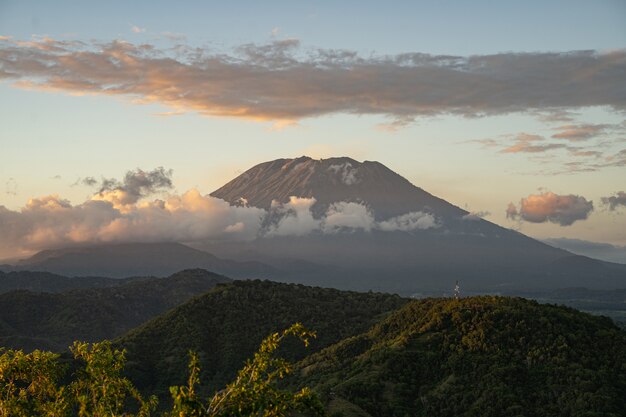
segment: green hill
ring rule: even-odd
[[[362,334],[342,341],[301,361],[300,374],[294,383],[312,386],[319,392],[328,406],[330,416],[498,416],[626,416],[626,333],[618,329],[608,318],[596,317],[565,307],[545,305],[519,298],[495,297],[473,297],[459,300],[447,299],[428,299],[411,302]]]
[[[59,293],[42,293],[23,290],[11,291],[0,295],[0,346],[25,350],[44,349],[56,351],[65,350],[74,340],[95,341],[115,338],[171,308],[179,305],[196,295],[204,293],[219,283],[230,282],[228,278],[202,270],[186,270],[165,278],[149,278],[130,280],[123,284],[112,287],[73,290]]]
[[[128,350],[128,372],[132,380],[146,392],[166,394],[170,385],[183,384],[187,377],[188,350],[193,350],[198,353],[202,369],[202,382],[205,388],[214,389],[222,388],[224,383],[231,380],[244,363],[257,349],[262,339],[269,334],[286,328],[296,322],[301,322],[309,329],[317,331],[318,338],[305,350],[300,343],[287,344],[283,353],[292,360],[301,359],[306,354],[317,351],[343,339],[365,331],[386,314],[405,304],[407,300],[395,295],[372,293],[359,293],[256,280],[252,281],[235,281],[230,284],[218,286],[206,294],[196,298],[132,331],[115,342]]]
[[[126,284],[133,281],[138,281],[150,279],[150,277],[113,278],[88,276],[84,277],[68,277],[47,272],[27,271],[18,271],[4,272],[0,271],[0,293],[3,293],[15,290],[26,290],[36,292],[46,292],[55,293],[78,289],[82,289],[112,287]]]

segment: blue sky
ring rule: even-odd
[[[621,59],[626,43],[626,3],[619,1],[555,1],[498,2],[494,1],[318,2],[168,2],[0,1],[0,36],[7,37],[1,51],[16,48],[24,60],[38,49],[27,41],[43,42],[44,36],[59,42],[83,42],[90,52],[117,39],[135,46],[146,44],[175,60],[172,49],[177,44],[257,65],[256,58],[241,57],[241,46],[255,44],[254,54],[263,46],[298,41],[292,52],[301,70],[308,65],[307,56],[314,51],[344,50],[354,52],[367,65],[384,67],[372,82],[378,82],[388,71],[404,71],[392,61],[404,53],[456,56],[465,63],[473,56],[497,76],[509,76],[508,66],[522,74],[513,82],[529,85],[528,105],[520,110],[499,112],[496,105],[470,104],[487,114],[477,118],[446,100],[432,115],[419,110],[419,102],[411,102],[409,121],[392,130],[389,125],[404,118],[406,97],[391,97],[390,109],[381,100],[379,112],[359,103],[327,109],[318,101],[313,111],[300,102],[278,110],[289,113],[288,120],[257,108],[248,118],[214,113],[216,102],[167,102],[161,96],[152,101],[143,93],[102,94],[55,86],[51,75],[33,75],[27,67],[0,81],[0,146],[4,160],[0,166],[0,205],[17,212],[29,199],[54,193],[76,205],[90,199],[94,189],[75,183],[80,177],[119,178],[132,169],[150,170],[160,165],[173,171],[174,188],[169,193],[182,193],[194,187],[207,194],[254,164],[281,157],[347,155],[359,160],[378,160],[426,190],[468,210],[490,212],[486,219],[540,238],[565,237],[626,245],[626,208],[617,205],[613,211],[601,204],[603,199],[625,190],[625,166],[616,162],[620,151],[626,148],[624,69]],[[558,90],[548,99],[560,103],[558,110],[574,112],[562,121],[545,121],[557,110],[542,107],[542,91],[531,92],[545,60],[547,74],[557,75],[569,63],[550,64],[567,58],[540,55],[548,52],[559,54],[590,49],[601,56],[590,70],[614,64],[617,72],[586,81],[592,100],[568,99],[568,91]],[[551,192],[560,196],[581,196],[595,207],[566,227],[556,221],[530,221],[520,214],[516,221],[505,216],[510,201],[523,210],[522,199]],[[329,73],[317,88],[330,95],[333,73]],[[582,135],[569,140],[553,136],[565,132]],[[504,105],[519,106],[515,97],[508,97]],[[23,83],[34,79],[42,84],[35,88]],[[261,89],[255,99],[275,93]],[[469,94],[481,94],[464,82]],[[487,56],[496,55],[503,60],[495,63]],[[73,45],[62,53],[78,53]],[[585,137],[585,129],[597,129]],[[169,112],[185,114],[163,117]],[[269,77],[278,70],[269,67]],[[527,79],[522,72],[530,67]]]

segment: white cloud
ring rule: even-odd
[[[378,228],[383,231],[404,231],[423,230],[440,227],[440,225],[432,214],[419,211],[415,212],[412,212],[395,217],[379,223]]]
[[[358,176],[358,168],[354,168],[350,162],[344,162],[346,163],[332,165],[328,167],[328,171],[338,175],[341,182],[347,185],[357,184],[360,180]]]
[[[265,234],[268,236],[281,236],[292,235],[299,236],[308,234],[320,228],[321,221],[314,218],[310,208],[316,203],[315,198],[299,198],[292,195],[288,203],[282,204],[275,201],[272,205],[269,216],[273,217],[277,217],[278,221],[270,226]]]
[[[485,217],[491,214],[490,212],[486,211],[479,211],[477,212],[471,212],[467,214],[462,217],[463,220],[474,221],[480,220]]]
[[[365,231],[369,231],[375,227],[374,217],[368,208],[362,204],[351,202],[336,202],[331,205],[326,213],[322,228],[325,233],[336,233],[348,229],[360,229]]]

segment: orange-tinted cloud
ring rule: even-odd
[[[579,220],[585,220],[593,210],[593,202],[588,200],[581,196],[571,194],[567,195],[558,195],[552,192],[543,192],[543,193],[522,198],[518,209],[513,203],[510,203],[507,209],[507,217],[511,219],[519,219],[534,223],[552,222],[564,226],[568,226]]]
[[[537,135],[532,135],[525,133],[521,133],[517,135],[513,144],[501,150],[502,153],[542,153],[550,150],[566,148],[567,146],[563,144],[553,143],[542,143],[546,140],[544,137]]]
[[[559,139],[564,139],[570,141],[582,141],[596,137],[602,134],[610,126],[605,124],[580,124],[576,125],[567,125],[556,127],[555,130],[561,131],[551,136],[552,138]]]
[[[65,91],[76,94],[124,95],[139,103],[161,103],[177,111],[195,111],[201,114],[285,122],[335,113],[386,115],[392,119],[391,127],[402,126],[417,116],[440,114],[455,114],[470,116],[530,111],[550,111],[589,106],[608,106],[620,110],[626,109],[626,92],[615,87],[626,84],[626,50],[608,52],[578,51],[563,53],[511,53],[466,57],[409,53],[392,56],[362,57],[355,52],[342,50],[302,50],[297,40],[282,40],[263,45],[250,44],[241,46],[230,53],[178,45],[170,49],[160,51],[151,45],[137,45],[126,42],[93,43],[71,42],[44,38],[27,41],[0,39],[0,78],[20,82],[23,87]]]

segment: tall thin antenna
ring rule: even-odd
[[[460,288],[459,281],[457,280],[455,285],[454,292],[454,298],[458,300],[460,297]]]

